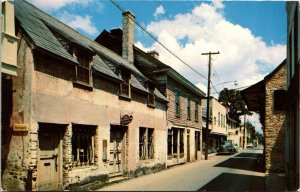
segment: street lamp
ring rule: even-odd
[[[228,81],[217,84],[212,87],[215,87],[219,85],[229,83],[234,82],[234,86],[237,86],[238,84],[239,83],[235,80],[233,81]]]

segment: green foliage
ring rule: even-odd
[[[222,105],[226,107],[228,110],[229,116],[234,119],[237,120],[239,120],[239,116],[246,114],[251,115],[252,115],[252,113],[246,109],[244,100],[242,98],[239,90],[233,89],[228,90],[230,89],[225,88],[220,92],[218,101],[222,103]]]

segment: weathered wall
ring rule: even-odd
[[[212,106],[212,132],[222,133],[227,135],[226,126],[226,108],[216,100],[213,98],[212,100],[211,98]],[[220,117],[219,121],[220,121],[218,124],[218,115],[220,112]],[[220,122],[222,122],[221,119],[222,115],[224,119],[223,124]],[[216,121],[213,119],[216,118]]]
[[[286,89],[286,64],[281,69],[274,74],[271,78],[266,81],[265,115],[265,131],[264,129],[265,137],[265,154],[266,172],[284,172],[284,157],[285,153],[284,148],[285,143],[284,140],[285,136],[284,135],[284,131],[285,111],[274,111],[274,90]]]
[[[2,161],[5,161],[2,168],[3,175],[2,176],[2,188],[8,190],[25,190],[30,183],[28,183],[27,177],[31,174],[28,170],[33,167],[31,165],[35,163],[34,150],[34,145],[32,152],[29,147],[34,144],[36,140],[36,132],[33,130],[21,132],[13,132],[12,129],[14,124],[26,124],[31,125],[31,97],[30,93],[31,87],[31,78],[33,67],[33,60],[31,51],[28,47],[28,45],[23,39],[20,43],[18,56],[17,61],[18,65],[17,72],[18,76],[13,78],[13,101],[12,114],[9,127],[2,127],[2,129],[7,129],[9,134],[2,135],[5,137],[6,143],[2,143],[2,151],[5,158],[2,158]],[[20,37],[20,34],[17,36]]]
[[[2,180],[3,185],[3,189],[14,190],[25,190],[26,185],[34,190],[38,190],[37,164],[39,157],[38,138],[39,122],[47,123],[66,124],[67,126],[63,139],[63,174],[63,184],[66,186],[72,183],[79,183],[84,180],[82,184],[98,176],[105,180],[107,175],[108,162],[102,161],[102,140],[110,140],[110,124],[120,124],[120,115],[129,114],[133,116],[133,121],[129,124],[127,134],[128,134],[127,159],[125,163],[128,172],[144,167],[159,167],[160,170],[165,168],[166,150],[166,108],[164,104],[157,100],[155,109],[147,107],[147,95],[132,91],[132,97],[131,101],[120,100],[118,94],[119,84],[97,76],[94,80],[94,87],[92,91],[73,87],[73,67],[67,65],[61,61],[47,56],[35,52],[34,55],[23,39],[21,43],[18,58],[19,70],[18,72],[19,76],[14,79],[14,103],[12,123],[23,123],[28,124],[30,128],[29,132],[23,134],[19,133],[14,133],[9,144],[9,149],[6,167],[5,167]],[[71,138],[72,123],[91,125],[97,125],[95,140],[95,166],[80,169],[75,169],[70,166],[71,152],[70,144]],[[155,140],[155,158],[149,162],[143,162],[139,160],[139,127],[145,127],[154,128]]]

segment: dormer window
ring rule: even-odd
[[[76,66],[76,80],[77,82],[85,84],[90,85],[91,79],[91,69],[90,65],[91,57],[87,54],[81,53],[77,53],[77,59],[79,64],[80,65]]]
[[[155,93],[154,95],[155,86],[151,84],[148,84],[148,92],[149,90],[148,99],[148,105],[154,107],[155,107]]]
[[[130,84],[131,76],[130,72],[123,70],[121,70],[120,75],[123,81],[120,86],[120,96],[126,97],[129,98],[131,97],[131,89]]]

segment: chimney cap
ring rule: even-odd
[[[156,50],[152,50],[147,52],[149,54],[154,54],[152,53],[159,55],[159,54]]]
[[[135,18],[134,14],[129,10],[127,10],[123,12],[122,15],[125,16],[130,16],[134,18]]]

